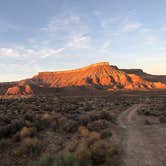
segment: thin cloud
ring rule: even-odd
[[[123,25],[122,29],[124,32],[128,32],[135,31],[141,28],[142,26],[142,24],[138,22],[134,22],[132,23],[127,23]]]
[[[104,43],[102,48],[101,51],[105,53],[112,51],[112,42],[113,41],[109,40]]]
[[[38,54],[39,54],[43,55],[40,57],[45,58],[46,58],[50,56],[54,56],[62,52],[65,48],[53,49],[49,49],[51,48],[47,49],[44,49],[39,51]]]
[[[69,13],[65,13],[65,14],[58,16],[50,18],[50,20],[49,20],[47,25],[41,28],[41,30],[49,33],[55,33],[61,31],[69,33],[87,33],[89,29],[86,23],[85,24],[83,20],[80,16],[73,14]]]
[[[107,18],[102,18],[101,21],[101,27],[105,29],[109,28],[113,25],[116,25],[117,23],[117,25],[121,23],[122,17],[118,16],[117,17]]]
[[[86,35],[76,35],[72,37],[70,42],[68,44],[69,47],[78,48],[85,48],[89,46],[90,44],[91,39],[90,36]]]
[[[54,56],[61,53],[65,48],[60,48],[56,49],[54,48],[50,48],[34,49],[30,49],[22,47],[17,47],[19,48],[0,48],[0,57],[11,58],[19,58],[17,59],[26,58],[46,58],[50,56]]]
[[[11,58],[16,57],[20,57],[21,56],[19,51],[15,49],[11,48],[0,48],[0,57],[13,57]]]
[[[146,37],[145,40],[145,44],[152,45],[157,43],[158,41],[158,37],[153,35],[150,35]]]

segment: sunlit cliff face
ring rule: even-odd
[[[157,88],[166,88],[166,85],[161,83],[153,83],[145,80],[138,76],[134,74],[128,74],[120,70],[116,67],[112,66],[107,62],[103,62],[94,64],[91,65],[83,68],[72,70],[65,71],[51,72],[42,72],[32,78],[35,81],[41,82],[48,85],[52,87],[58,87],[79,86],[87,86],[96,85],[103,86],[114,89],[136,89]]]
[[[39,73],[35,76],[33,78],[21,81],[15,86],[8,89],[6,93],[8,95],[29,94],[33,94],[33,90],[31,89],[31,85],[35,85],[35,86],[48,88],[52,87],[53,88],[74,87],[82,87],[80,86],[88,87],[99,88],[98,87],[110,90],[117,90],[121,89],[132,90],[136,90],[157,89],[166,89],[166,84],[158,82],[151,82],[146,80],[135,74],[128,74],[125,72],[119,69],[115,66],[110,66],[109,62],[103,62],[99,63],[93,64],[83,68],[65,71],[49,72],[41,72]]]
[[[26,86],[16,86],[9,88],[8,89],[6,93],[8,95],[20,95],[23,94],[21,95],[25,94],[23,95],[29,94],[33,94],[33,92],[30,86],[28,85],[24,85]]]

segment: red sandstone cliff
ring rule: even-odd
[[[33,94],[33,92],[30,86],[29,85],[19,86],[20,85],[16,86],[8,88],[8,89],[6,93],[6,95],[28,95]]]
[[[50,87],[58,87],[81,86],[87,86],[96,85],[114,89],[149,89],[154,88],[152,89],[159,88],[166,88],[166,84],[164,84],[157,82],[153,82],[147,81],[141,78],[141,77],[134,74],[128,74],[123,71],[118,69],[117,67],[111,66],[106,62],[101,62],[103,63],[99,63],[93,64],[89,66],[78,69],[65,71],[53,72],[41,72],[37,75],[32,78],[36,82],[42,83],[49,86]]]
[[[15,95],[22,94],[33,94],[31,87],[32,86],[43,88],[46,91],[47,88],[56,88],[77,87],[85,87],[102,88],[112,90],[117,90],[121,89],[128,90],[134,90],[155,89],[166,89],[166,84],[159,82],[153,82],[146,80],[142,77],[136,74],[131,73],[118,69],[118,67],[114,66],[110,66],[109,63],[105,62],[100,62],[102,63],[98,63],[90,65],[89,66],[78,69],[64,71],[50,72],[41,72],[39,73],[31,79],[29,79],[18,82],[18,86],[16,86],[12,87],[7,90],[6,94],[11,94]]]

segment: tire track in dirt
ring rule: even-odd
[[[137,114],[137,111],[141,108],[142,104],[136,104],[131,107],[122,113],[121,114],[118,119],[119,126],[122,128],[122,138],[121,142],[122,150],[122,161],[121,165],[124,166],[166,166],[166,126],[164,125],[154,125],[148,126],[144,125],[144,121],[145,119]]]

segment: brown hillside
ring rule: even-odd
[[[129,89],[133,90],[138,89],[159,89],[166,88],[166,84],[163,84],[159,82],[152,82],[142,79],[141,77],[134,74],[128,74],[114,66],[110,66],[109,63],[105,62],[101,62],[101,63],[92,64],[92,65],[82,68],[73,70],[64,71],[52,72],[41,72],[37,75],[32,78],[33,82],[42,85],[46,85],[49,87],[55,87],[59,88],[63,87],[80,86],[88,86],[105,87],[111,89]]]
[[[123,71],[129,74],[135,74],[148,81],[154,82],[158,82],[165,83],[166,85],[166,75],[154,75],[146,73],[141,69],[122,69]]]

